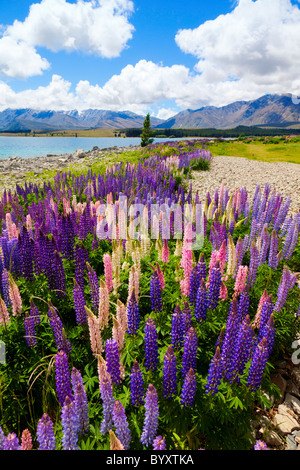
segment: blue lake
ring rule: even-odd
[[[58,155],[75,152],[78,149],[82,149],[86,151],[92,150],[93,147],[105,148],[117,146],[120,147],[126,147],[131,145],[135,146],[140,144],[140,138],[110,138],[68,137],[24,137],[0,136],[0,159],[7,158],[14,156],[24,158],[41,157],[50,154]],[[158,138],[153,141],[156,142],[163,142],[169,140],[165,138]],[[174,140],[182,140],[180,139],[171,139]]]

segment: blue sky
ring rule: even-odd
[[[0,0],[0,109],[27,107],[42,109],[82,109],[93,108],[131,111],[166,118],[184,109],[194,109],[208,105],[221,106],[237,100],[250,100],[267,93],[300,93],[300,3],[294,0],[218,0],[213,2],[190,0],[179,2],[164,0]]]

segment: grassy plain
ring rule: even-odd
[[[209,148],[214,156],[225,156],[242,157],[253,160],[257,160],[269,162],[287,162],[300,164],[300,141],[289,141],[283,140],[278,143],[263,143],[263,141],[255,140],[248,143],[244,141],[237,141],[227,141],[215,142],[209,145]]]

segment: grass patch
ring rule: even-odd
[[[214,156],[226,156],[241,157],[253,160],[258,160],[268,162],[287,162],[300,164],[300,142],[287,142],[282,145],[271,143],[266,144],[261,141],[255,141],[248,143],[241,141],[226,141],[222,142],[215,142],[207,146]]]

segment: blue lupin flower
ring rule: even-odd
[[[134,335],[136,334],[139,327],[140,321],[139,309],[138,305],[134,291],[133,291],[128,303],[127,307],[128,329],[127,331],[129,335]]]
[[[113,419],[114,425],[116,429],[116,434],[121,443],[124,447],[124,451],[129,449],[129,444],[131,440],[131,435],[130,431],[124,408],[120,401],[116,401],[114,404],[113,411]]]
[[[44,413],[41,419],[39,420],[37,428],[37,440],[39,444],[39,450],[55,450],[56,446],[56,441],[54,432],[53,428],[53,424],[48,414]]]
[[[134,406],[135,405],[143,404],[144,389],[144,385],[143,376],[138,363],[135,359],[131,373],[130,380],[130,390],[131,402]]]
[[[196,391],[196,379],[194,371],[191,367],[185,377],[183,385],[180,399],[181,403],[184,407],[192,407],[194,403]]]
[[[269,355],[267,339],[263,337],[256,347],[253,356],[250,366],[248,376],[247,382],[247,386],[253,391],[257,391],[261,383],[262,379],[265,368]]]
[[[71,380],[77,417],[78,417],[78,423],[79,427],[78,431],[80,435],[83,433],[88,432],[89,428],[88,403],[86,394],[81,374],[74,366],[71,373]]]
[[[219,264],[219,262],[217,262],[215,266],[211,269],[211,275],[210,279],[208,295],[208,299],[209,309],[214,309],[218,306],[219,302],[219,298],[221,285],[221,272]]]
[[[62,349],[56,354],[55,361],[55,368],[56,388],[58,399],[62,407],[65,401],[66,396],[72,397],[71,385],[69,369],[69,365],[67,355]]]
[[[227,319],[225,335],[222,348],[222,362],[223,372],[225,379],[230,380],[234,371],[232,361],[234,353],[237,333],[239,326],[238,310],[237,303],[237,299],[234,295],[231,304],[229,314]]]
[[[67,396],[63,405],[61,413],[61,420],[63,436],[62,437],[62,446],[63,450],[79,450],[78,443],[78,432],[79,428],[78,417],[76,411],[75,402]]]
[[[151,369],[153,371],[157,370],[158,364],[158,350],[157,335],[155,323],[154,319],[148,316],[145,326],[145,366],[147,371]]]
[[[251,349],[252,337],[253,337],[251,321],[249,315],[247,315],[241,324],[237,336],[236,343],[234,349],[232,360],[232,367],[233,372],[231,380],[236,380],[238,383],[240,380],[239,376],[242,375],[246,364],[250,357]]]
[[[150,290],[151,306],[151,310],[157,312],[161,311],[162,307],[161,288],[161,286],[159,278],[157,271],[154,271],[151,278],[150,283]]]
[[[184,344],[182,362],[182,375],[185,377],[190,368],[191,368],[196,371],[197,351],[197,337],[195,329],[191,326],[185,337]]]
[[[206,317],[208,306],[208,295],[206,287],[205,280],[201,278],[201,283],[198,289],[196,298],[195,307],[195,311],[194,313],[196,321],[199,322],[206,319]]]
[[[223,373],[222,360],[219,346],[217,346],[216,351],[211,361],[207,378],[207,382],[205,385],[205,389],[206,393],[216,394],[218,392],[222,377]]]
[[[159,410],[158,403],[158,398],[157,393],[155,387],[151,384],[149,384],[146,394],[145,401],[145,415],[143,429],[140,441],[143,445],[147,446],[152,443],[156,435],[158,427]]]
[[[171,335],[171,342],[174,349],[175,350],[179,349],[182,347],[184,338],[185,330],[184,317],[179,305],[177,304],[175,308],[173,315],[172,313]]]
[[[166,353],[164,358],[163,369],[163,396],[166,398],[170,398],[176,394],[177,387],[176,380],[177,369],[176,362],[176,358],[172,346],[169,346]]]
[[[113,424],[112,420],[113,412],[113,408],[115,400],[113,396],[113,393],[111,381],[109,374],[106,374],[102,379],[100,383],[100,392],[102,400],[103,406],[103,418],[101,424],[101,433],[104,434],[108,432],[112,429]]]
[[[116,340],[114,339],[108,339],[106,342],[105,346],[106,356],[107,367],[107,371],[110,375],[113,383],[117,385],[119,385],[121,381],[120,368],[120,364],[118,344]]]
[[[85,308],[85,302],[84,293],[75,278],[74,280],[73,297],[75,313],[76,315],[76,320],[79,325],[83,325],[83,324],[87,323],[87,316]]]

